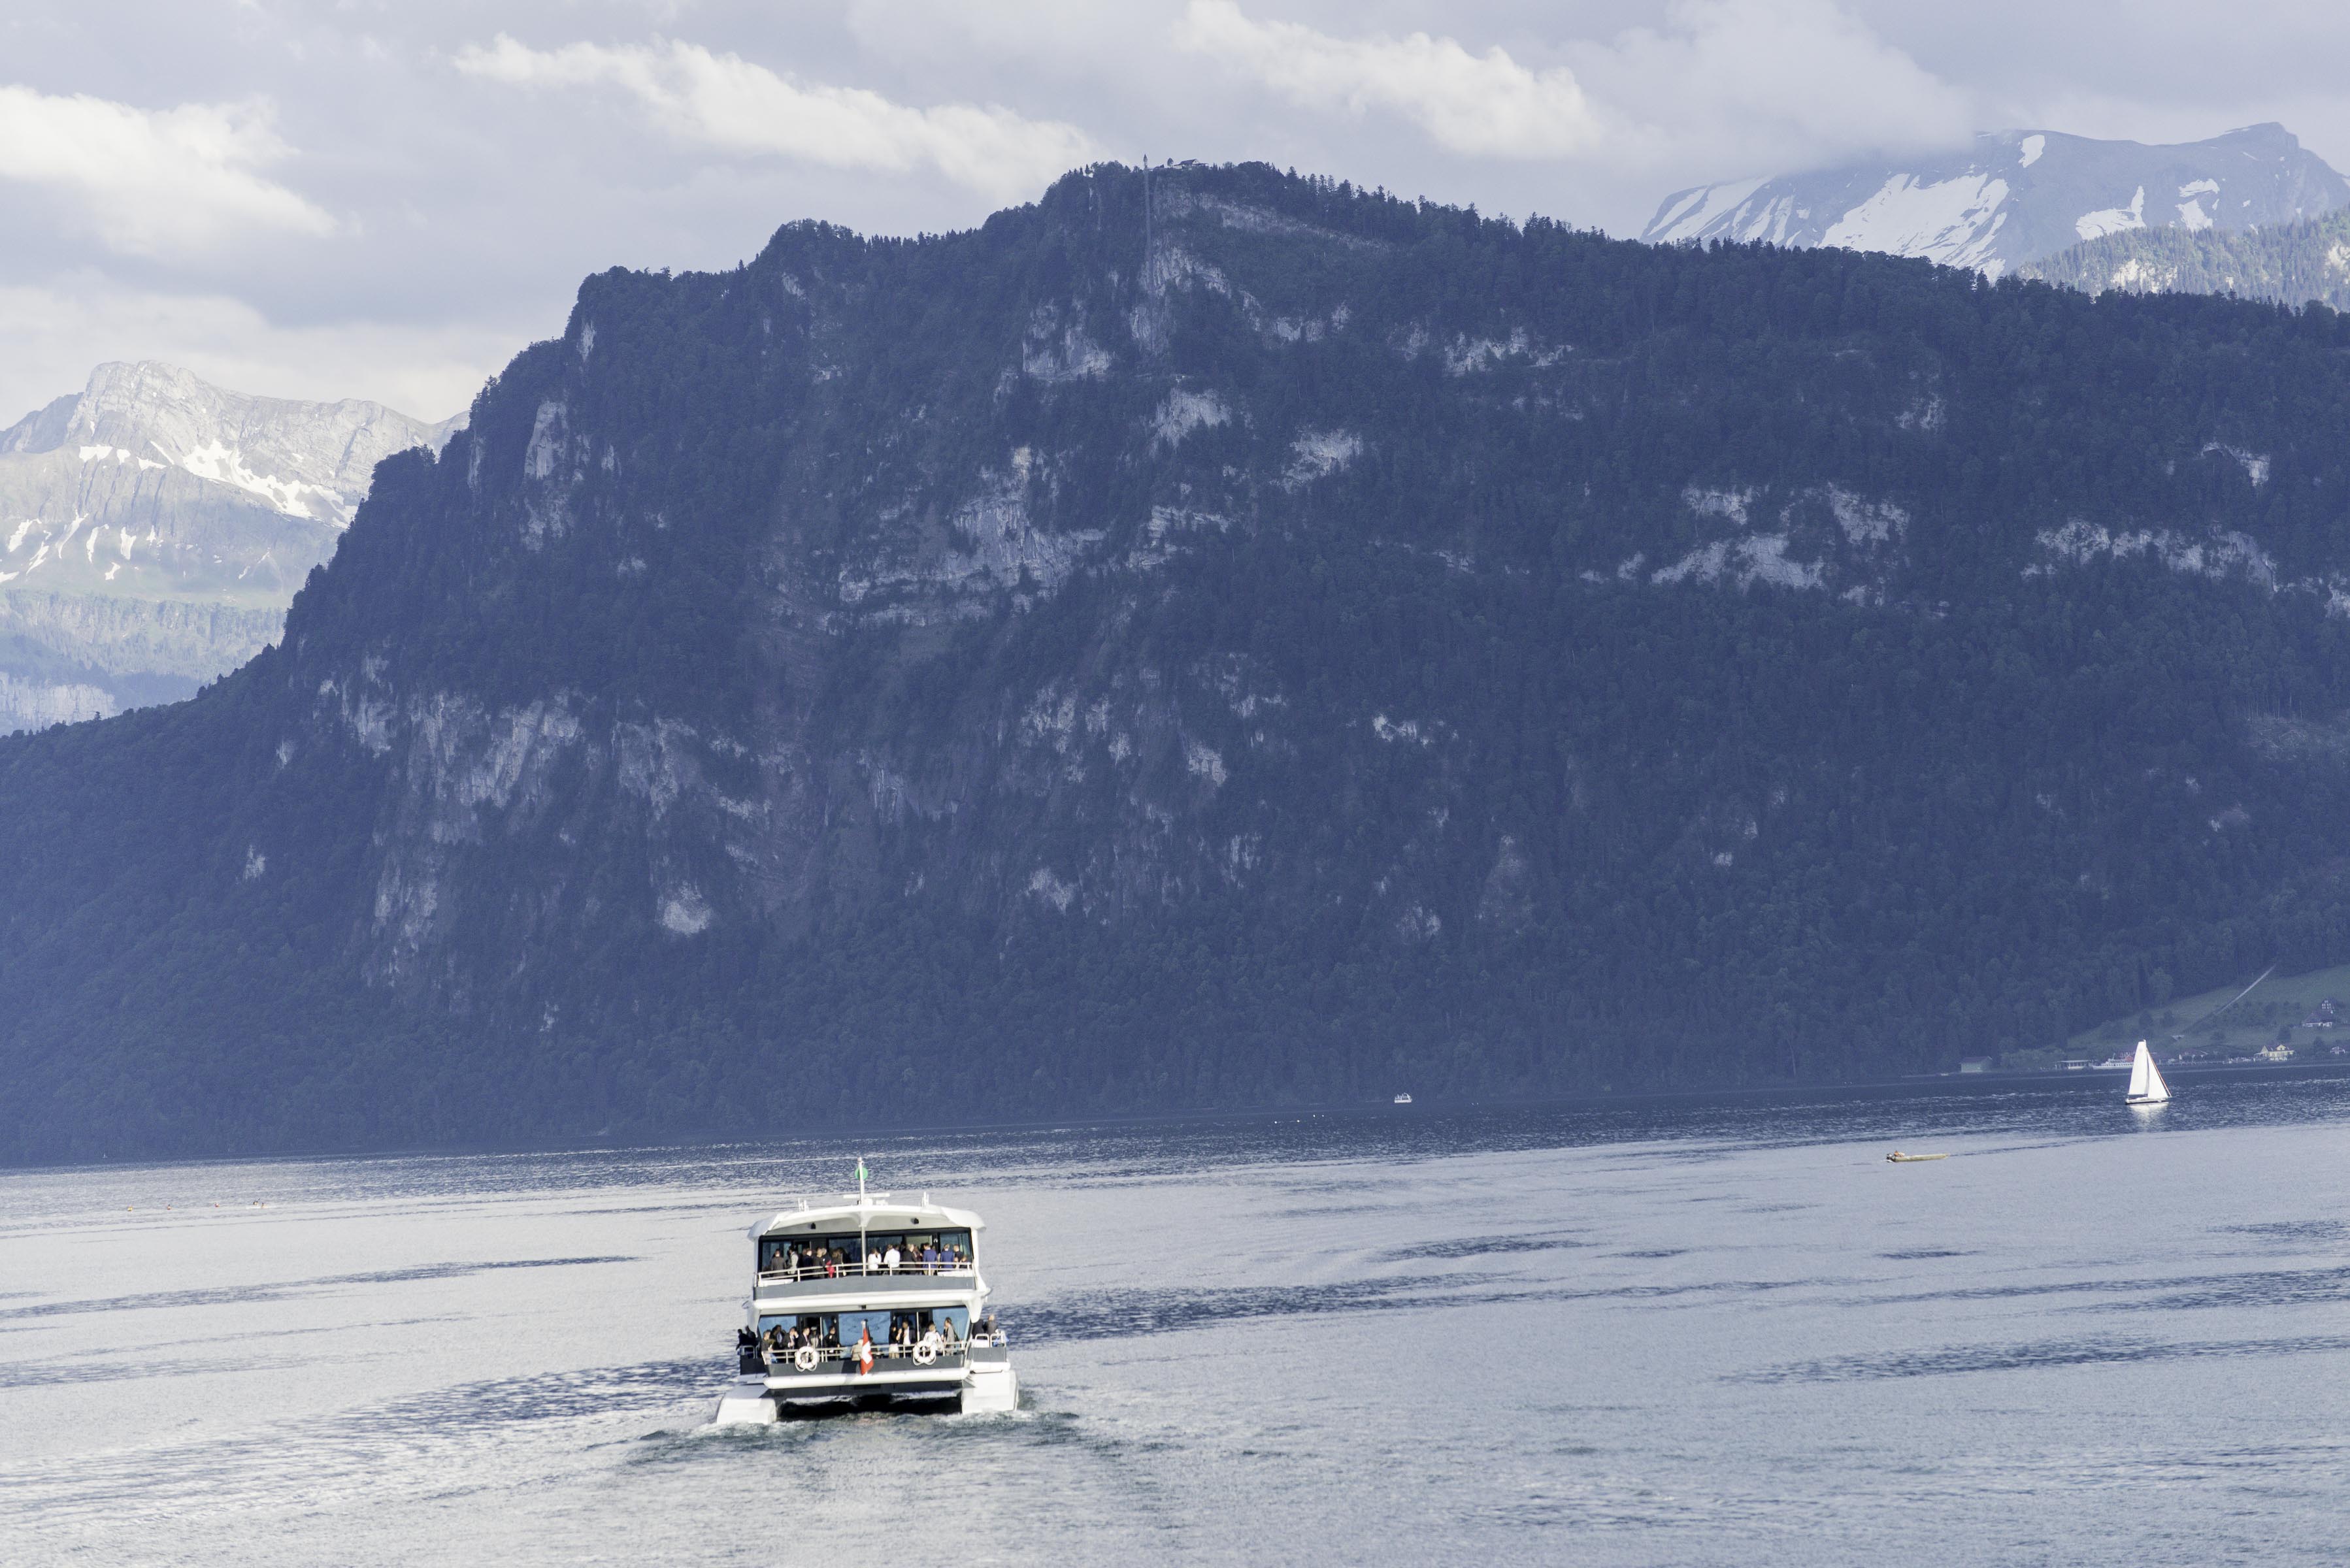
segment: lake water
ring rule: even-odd
[[[2161,1113],[2126,1110],[2114,1078],[2031,1090],[1447,1111],[582,1153],[164,1166],[0,1174],[0,1562],[99,1563],[2106,1563],[2341,1562],[2350,1489],[2350,1079],[2186,1083]],[[993,1417],[863,1415],[717,1431],[700,1425],[730,1363],[751,1252],[743,1231],[791,1193],[837,1191],[863,1151],[880,1188],[924,1189],[986,1217],[982,1256],[1025,1386],[1023,1410]],[[1888,1165],[1891,1147],[1949,1152],[1944,1162]]]

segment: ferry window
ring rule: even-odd
[[[879,1262],[894,1244],[899,1251],[901,1266],[918,1265],[925,1245],[957,1262],[969,1262],[973,1256],[972,1231],[964,1228],[930,1230],[833,1233],[762,1238],[758,1251],[758,1271],[764,1273],[782,1272],[789,1268],[795,1253],[804,1269],[821,1269],[827,1261],[844,1268],[861,1269],[868,1257]]]
[[[838,1315],[839,1342],[844,1347],[855,1345],[868,1329],[873,1344],[878,1347],[886,1347],[890,1342],[889,1333],[891,1314],[887,1310],[843,1313]]]

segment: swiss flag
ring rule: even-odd
[[[873,1363],[873,1349],[868,1324],[861,1333],[858,1354],[860,1375],[870,1373]]]

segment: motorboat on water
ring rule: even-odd
[[[2145,1040],[2137,1044],[2131,1065],[2131,1075],[2126,1093],[2126,1104],[2135,1106],[2158,1106],[2166,1103],[2172,1097]]]
[[[1413,1096],[1409,1093],[1399,1093],[1394,1096],[1392,1103],[1399,1106],[1408,1106],[1413,1104]]]
[[[711,1420],[717,1425],[775,1422],[786,1408],[891,1406],[976,1413],[1015,1409],[1019,1389],[1003,1331],[987,1307],[989,1292],[974,1247],[985,1222],[968,1210],[868,1190],[861,1159],[858,1191],[831,1205],[801,1201],[754,1225],[754,1281],[737,1342],[738,1376],[719,1397]]]

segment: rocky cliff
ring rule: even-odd
[[[2099,299],[1852,252],[1643,247],[1244,169],[1090,170],[972,233],[896,242],[796,223],[736,271],[590,278],[562,336],[519,356],[445,447],[388,459],[330,566],[296,596],[282,642],[192,702],[0,744],[0,1148],[24,1154],[336,1146],[1421,1096],[1575,1092],[1938,1069],[2283,955],[2334,957],[2350,940],[2350,782],[2330,741],[2349,711],[2350,339],[2336,320],[2204,299]]]

